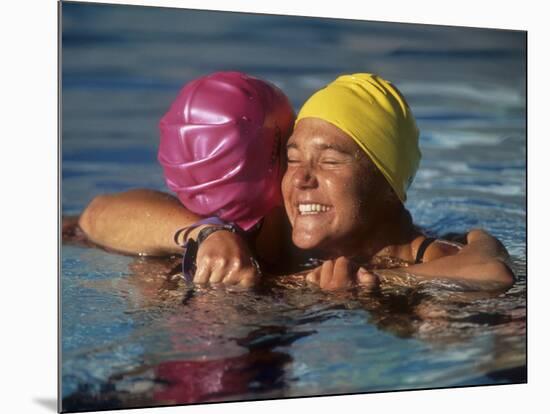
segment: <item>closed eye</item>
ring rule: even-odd
[[[341,160],[331,159],[324,159],[320,161],[324,164],[333,165],[334,165],[338,164],[342,162]]]
[[[287,164],[296,164],[300,162],[300,159],[299,152],[293,147],[289,148],[288,147],[287,156]]]

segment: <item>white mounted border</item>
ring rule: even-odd
[[[118,4],[126,4],[161,7],[170,7],[205,10],[217,10],[271,14],[342,18],[351,19],[414,23],[492,28],[504,28],[518,30],[527,30],[526,19],[522,18],[525,12],[521,6],[526,7],[526,5],[518,2],[502,2],[482,0],[438,1],[417,0],[413,1],[398,0],[374,1],[344,0],[324,1],[302,0],[290,1],[286,0],[278,1],[226,0],[122,0],[100,1],[84,0],[82,2]]]
[[[56,373],[57,207],[57,5],[55,0],[12,0],[2,3],[0,17],[2,36],[2,81],[0,134],[3,143],[2,160],[2,272],[1,299],[4,396],[1,403],[2,412],[53,413],[51,403],[56,397]],[[308,414],[349,412],[446,414],[543,412],[547,405],[550,342],[548,330],[550,283],[548,256],[550,193],[548,161],[550,156],[549,97],[548,40],[550,36],[547,7],[544,2],[481,0],[444,1],[338,0],[322,3],[318,1],[203,0],[199,1],[170,0],[130,1],[96,1],[96,3],[127,4],[309,16],[523,30],[528,30],[528,281],[528,385],[511,385],[428,391],[397,392],[340,397],[330,397],[118,411],[112,413],[179,413],[276,414],[301,411]]]

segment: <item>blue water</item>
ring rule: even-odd
[[[258,293],[236,293],[209,289],[197,291],[185,304],[180,304],[187,288],[166,279],[168,265],[70,245],[62,247],[62,393],[64,409],[125,407],[218,400],[230,400],[517,382],[525,380],[526,182],[525,34],[520,32],[192,11],[182,10],[64,3],[62,21],[62,214],[78,214],[95,195],[141,187],[165,190],[161,170],[156,162],[157,124],[182,84],[195,77],[218,70],[239,70],[274,82],[287,93],[296,110],[310,94],[340,74],[361,71],[375,72],[393,81],[406,96],[416,116],[421,133],[422,163],[406,203],[417,223],[431,233],[464,232],[473,227],[483,227],[501,239],[513,257],[519,281],[508,293],[492,296],[438,289],[384,291],[377,295],[318,293],[294,281],[280,281]],[[422,318],[414,315],[418,308],[433,316]]]

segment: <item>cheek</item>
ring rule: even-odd
[[[333,202],[340,214],[340,219],[345,222],[348,221],[355,221],[359,215],[363,204],[355,187],[349,183],[342,183],[334,193],[337,195],[337,199]]]
[[[372,176],[365,175],[365,178],[358,182],[354,189],[357,201],[357,209],[361,214],[362,220],[370,221],[372,214],[377,211],[380,205],[380,199],[381,195],[379,186]]]
[[[284,174],[282,178],[281,185],[281,189],[285,206],[286,209],[287,207],[287,213],[289,213],[288,209],[290,196],[291,184],[290,186],[291,181],[290,174],[287,169]]]
[[[332,202],[340,204],[344,203],[348,205],[357,203],[359,194],[359,187],[357,180],[358,180],[357,176],[346,171],[345,173],[332,174],[328,176],[323,180],[326,193],[331,194]]]
[[[351,174],[341,177],[337,180],[329,180],[326,184],[332,197],[332,202],[339,213],[341,223],[350,221],[356,224],[362,218],[362,214],[370,203],[372,197],[369,194],[369,187],[367,182],[358,175]]]

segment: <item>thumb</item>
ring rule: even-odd
[[[356,273],[357,277],[357,283],[362,286],[373,289],[377,287],[379,284],[379,280],[377,276],[372,273],[371,273],[364,268],[365,267],[360,267]]]

